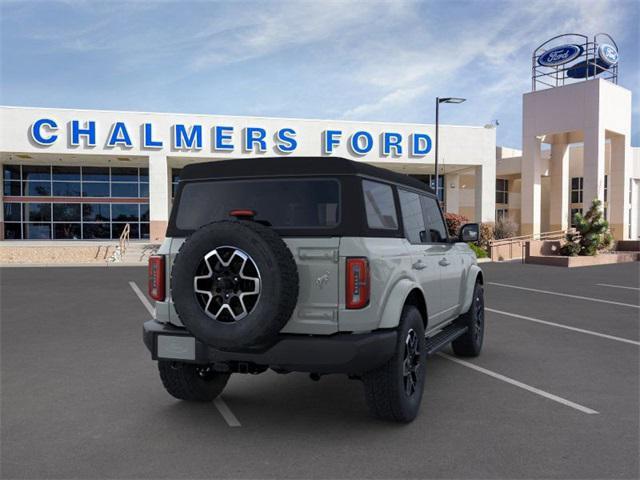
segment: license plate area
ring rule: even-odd
[[[156,353],[158,359],[179,360],[186,360],[195,361],[196,357],[196,345],[194,337],[187,336],[157,335]]]

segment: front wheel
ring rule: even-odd
[[[411,305],[407,305],[403,309],[399,326],[396,350],[392,358],[383,366],[371,372],[366,373],[363,377],[366,399],[371,415],[381,419],[407,423],[415,419],[418,413],[421,402],[425,380],[425,337],[423,319],[421,314],[417,308]]]
[[[480,353],[482,348],[484,333],[484,293],[483,286],[478,282],[476,282],[473,293],[473,299],[469,311],[462,315],[458,320],[461,326],[468,326],[467,332],[452,342],[452,347],[455,354],[459,356],[468,357],[477,357]]]
[[[160,360],[158,364],[159,373],[163,384],[168,393],[174,397],[182,400],[202,402],[210,402],[220,395],[225,387],[230,376],[230,373],[221,373],[213,371],[209,366],[197,365],[182,362],[164,361]]]

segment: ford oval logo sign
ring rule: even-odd
[[[583,51],[583,47],[572,44],[565,44],[548,50],[538,57],[538,63],[542,66],[552,67],[568,63],[581,55]]]
[[[618,61],[618,53],[617,49],[613,46],[609,44],[603,44],[598,47],[598,56],[601,61],[605,63],[608,67],[615,65]]]

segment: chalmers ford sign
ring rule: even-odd
[[[90,148],[100,144],[107,148],[120,148],[124,150],[136,147],[147,150],[197,151],[260,153],[266,152],[270,150],[277,154],[290,154],[295,152],[299,145],[296,129],[287,126],[271,131],[259,126],[247,127],[240,129],[232,126],[218,125],[186,124],[178,123],[171,125],[169,131],[161,131],[152,123],[133,124],[129,122],[117,121],[105,126],[92,120],[73,120],[66,123],[60,122],[53,118],[38,118],[30,125],[29,134],[32,142],[41,147],[48,147],[60,142],[66,142],[71,147]],[[378,150],[381,155],[405,155],[420,157],[427,155],[432,150],[432,139],[427,133],[419,132],[404,135],[396,132],[383,132],[377,136],[366,130],[360,130],[346,134],[341,129],[326,129],[321,132],[322,154],[331,155],[340,145],[346,145],[354,155],[365,155]]]

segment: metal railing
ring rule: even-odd
[[[548,240],[562,238],[570,231],[574,229],[570,229],[568,230],[559,230],[539,233],[507,238],[503,239],[491,240],[489,245],[499,245],[506,244],[518,241],[537,240]]]
[[[119,247],[121,256],[124,257],[124,254],[129,244],[130,240],[130,230],[131,228],[129,223],[127,223],[123,229],[123,230],[119,238]]]
[[[130,242],[130,232],[131,228],[128,222],[124,227],[122,232],[119,238],[118,245],[115,249],[113,253],[107,261],[110,262],[122,262],[127,248]]]
[[[508,250],[508,255],[506,255],[509,259],[520,258],[525,259],[525,247],[526,243],[532,241],[555,240],[559,240],[564,239],[569,232],[575,232],[575,229],[571,228],[564,230],[558,230],[520,236],[504,239],[492,240],[489,242],[490,252],[492,260],[497,260],[493,257],[500,256],[497,252],[499,247],[505,254]],[[515,256],[514,253],[520,254]]]
[[[611,36],[605,33],[598,33],[591,40],[587,35],[572,33],[568,33],[553,37],[537,47],[532,54],[532,91],[562,86],[568,84],[591,79],[598,77],[608,80],[616,84],[618,83],[618,63],[609,66],[603,66],[598,59],[598,48],[601,43],[609,43],[617,49],[617,45]],[[561,45],[558,43],[574,45],[580,48],[580,54],[572,60],[552,66],[542,65],[537,60],[549,50]],[[569,71],[581,67],[585,69],[584,76],[579,77],[570,76]]]

